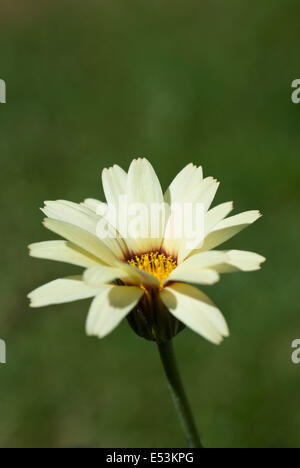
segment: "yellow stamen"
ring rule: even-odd
[[[177,266],[176,260],[171,256],[166,256],[165,254],[158,252],[149,252],[151,253],[146,253],[139,256],[136,256],[128,261],[129,264],[145,271],[153,275],[159,280],[161,289],[163,286],[163,282]]]

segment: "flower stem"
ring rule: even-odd
[[[178,369],[174,352],[172,341],[169,341],[158,345],[160,355],[168,382],[174,404],[176,409],[185,435],[187,446],[189,448],[203,448],[199,437],[194,419],[181,379]]]

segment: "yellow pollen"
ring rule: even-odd
[[[128,261],[129,264],[145,271],[153,275],[159,280],[161,289],[163,286],[163,282],[177,266],[176,260],[171,256],[166,256],[165,254],[158,252],[149,252],[151,253],[146,253],[139,256],[136,256]]]

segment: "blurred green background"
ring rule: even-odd
[[[155,345],[136,336],[125,322],[103,341],[86,337],[84,327],[89,301],[29,310],[26,294],[39,285],[58,277],[77,273],[77,267],[29,258],[27,252],[28,243],[56,238],[42,227],[39,208],[44,200],[63,198],[78,202],[87,197],[103,197],[100,178],[102,168],[117,162],[126,169],[134,156],[147,156],[153,164],[164,187],[181,168],[190,161],[203,165],[205,175],[213,175],[222,182],[215,203],[234,199],[236,212],[251,209],[261,209],[264,215],[258,222],[227,243],[227,247],[256,251],[268,257],[260,272],[222,276],[222,282],[204,289],[222,310],[230,326],[232,336],[217,348],[187,329],[174,340],[178,359],[205,446],[210,447],[300,447],[300,367],[291,362],[291,340],[300,337],[300,317],[299,296],[300,106],[291,103],[291,82],[300,75],[299,48],[299,0],[250,1],[229,0],[147,1],[15,1],[2,0],[0,19],[0,77],[7,82],[7,104],[0,105],[1,215],[1,292],[0,337],[7,341],[7,365],[0,365],[0,447],[183,447],[184,439],[176,418]]]

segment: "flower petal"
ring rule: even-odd
[[[112,331],[121,321],[136,305],[143,294],[142,289],[132,286],[103,285],[101,288],[101,292],[96,296],[91,305],[86,324],[86,331],[88,335],[98,336],[100,338],[104,337]]]
[[[219,273],[233,272],[238,271],[252,271],[260,269],[260,264],[265,261],[264,257],[256,253],[238,250],[230,250],[226,251],[210,250],[212,251],[196,252],[181,263],[172,273],[177,271],[182,272],[189,272],[193,274],[204,269],[211,269]]]
[[[87,198],[80,204],[87,208],[88,208],[95,213],[100,214],[100,211],[105,212],[107,212],[106,211],[108,207],[107,203],[105,203],[96,199],[92,198]]]
[[[83,277],[84,281],[91,286],[97,287],[98,286],[105,283],[109,283],[117,279],[122,279],[123,277],[128,278],[128,273],[125,271],[117,268],[104,265],[100,265],[96,266],[93,266],[85,270]]]
[[[127,230],[128,226],[128,208],[127,185],[128,175],[122,168],[117,165],[112,166],[114,167],[106,168],[102,171],[102,183],[108,207],[108,209],[104,217],[108,220],[111,225],[115,228],[120,237],[126,245],[128,251],[131,247]]]
[[[56,304],[70,302],[95,296],[99,292],[99,288],[94,288],[84,283],[79,275],[72,277],[57,279],[41,286],[28,294],[28,298],[31,300],[30,307],[37,307],[46,306],[52,304]]]
[[[89,232],[94,235],[96,235],[96,231],[98,219],[98,217],[87,208],[82,205],[78,204],[65,200],[57,200],[55,201],[45,201],[45,207],[41,209],[46,216],[50,218],[66,222],[72,224],[81,228]]]
[[[146,286],[159,288],[160,284],[157,278],[150,274],[145,271],[138,268],[122,262],[117,262],[114,267],[110,267],[105,265],[101,265],[93,266],[85,271],[84,276],[84,280],[89,284],[93,286],[97,286],[106,283],[119,279],[128,285]]]
[[[262,263],[266,260],[265,257],[253,252],[237,250],[229,250],[227,251],[223,251],[225,257],[223,263],[218,264],[213,267],[217,272],[222,273],[232,272],[239,271],[254,271],[260,269]]]
[[[202,191],[199,193],[199,197],[197,200],[198,203],[203,203],[204,207],[204,209],[206,212],[209,208],[214,198],[220,183],[212,177],[208,177],[202,180],[202,187],[198,188]]]
[[[194,249],[194,251],[203,251],[210,250],[228,240],[242,230],[257,220],[261,216],[260,212],[256,210],[247,211],[225,219],[219,222],[211,232],[206,236],[202,245],[198,249]]]
[[[185,264],[181,264],[179,267],[172,271],[168,278],[167,278],[166,282],[171,281],[181,281],[190,283],[201,284],[212,284],[216,283],[219,279],[219,274],[212,269],[200,269],[196,270],[185,268],[179,268]]]
[[[171,207],[171,212],[167,222],[164,236],[163,247],[169,255],[178,256],[179,262],[188,255],[191,250],[188,246],[190,242],[185,236],[187,232],[191,234],[194,230],[195,219],[190,218],[190,225],[186,225],[189,221],[185,215],[187,209],[195,211],[197,205],[202,205],[203,215],[206,215],[207,211],[211,205],[219,184],[213,177],[207,177],[202,180],[202,169],[188,166],[182,172],[177,182],[175,178],[165,195],[165,200],[169,200]],[[185,224],[182,228],[181,236],[177,234],[178,226],[178,216],[180,212]],[[179,183],[182,178],[185,184],[179,189]]]
[[[131,284],[142,286],[148,286],[157,288],[161,285],[160,284],[159,280],[153,275],[143,270],[144,269],[139,269],[138,267],[123,263],[123,265],[119,267],[128,275],[126,276],[121,277]]]
[[[139,227],[144,228],[144,232],[129,232],[129,240],[130,248],[136,252],[142,252],[160,249],[165,225],[165,217],[163,200],[163,196],[160,184],[156,174],[152,166],[148,160],[139,158],[132,161],[128,173],[126,193],[127,194],[128,208],[139,208],[143,209],[142,214],[139,210],[139,214],[146,217],[145,223],[142,219]]]
[[[112,251],[97,237],[86,231],[72,224],[67,223],[63,221],[53,220],[55,219],[46,218],[43,223],[45,227],[75,244],[87,251],[98,258],[103,262],[111,265],[116,262],[116,258]]]
[[[166,191],[164,195],[164,201],[170,205],[173,203],[182,202],[186,198],[190,199],[191,197],[190,193],[201,183],[203,177],[202,166],[198,167],[190,163],[181,170],[176,176]]]
[[[46,259],[64,262],[76,265],[87,268],[99,264],[98,259],[86,251],[83,250],[71,243],[66,241],[60,240],[54,240],[50,241],[40,242],[29,245],[30,256],[37,258],[41,258]]]
[[[109,206],[114,208],[117,210],[119,203],[119,197],[126,194],[126,185],[127,175],[125,171],[118,165],[113,165],[115,166],[109,168],[105,168],[102,172],[102,178],[103,188],[107,202]]]
[[[224,252],[216,250],[209,251],[201,252],[194,251],[193,255],[189,256],[176,268],[189,271],[198,271],[204,268],[213,268],[217,265],[224,262],[226,260],[226,256]]]
[[[99,237],[103,243],[115,253],[118,258],[122,258],[127,252],[127,247],[123,240],[119,239],[114,227],[110,225],[106,218],[100,216],[100,212],[97,214],[87,207],[81,204],[74,203],[66,200],[58,200],[56,201],[45,201],[45,206],[42,210],[47,217],[72,224],[86,231],[95,236]],[[106,207],[106,203],[100,206],[102,207]]]
[[[171,286],[166,288],[161,292],[161,299],[172,314],[179,320],[196,332],[200,334],[213,343],[218,344],[223,340],[222,336],[228,336],[228,328],[225,319],[221,313],[205,294],[194,287],[183,283],[175,283]]]
[[[207,234],[222,220],[228,215],[233,208],[233,203],[231,200],[230,202],[226,202],[218,205],[214,207],[207,212],[205,216],[205,224],[204,229],[206,234]]]

